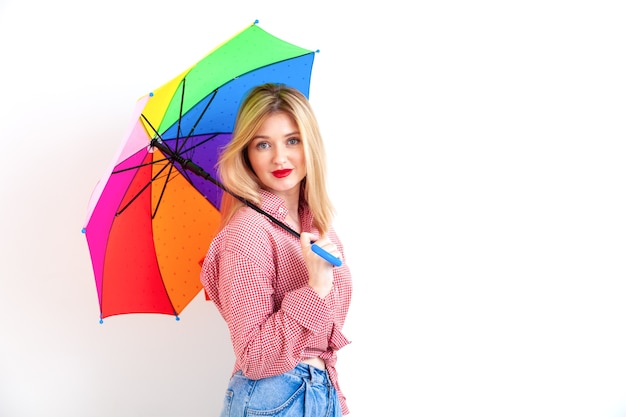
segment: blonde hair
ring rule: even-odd
[[[257,205],[261,204],[260,189],[262,184],[253,171],[247,159],[247,146],[269,115],[278,112],[282,112],[291,116],[298,127],[303,145],[306,169],[306,176],[301,185],[300,198],[302,203],[307,203],[313,216],[314,224],[322,235],[328,231],[331,225],[334,212],[326,187],[326,159],[324,146],[317,120],[308,99],[299,90],[280,84],[262,84],[252,89],[239,108],[231,141],[223,149],[217,164],[218,174],[226,189],[235,195]],[[225,191],[221,202],[222,227],[226,226],[235,212],[245,204]]]

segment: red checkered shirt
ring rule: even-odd
[[[201,274],[201,281],[207,293],[228,325],[236,360],[233,373],[239,370],[253,380],[277,375],[293,369],[302,359],[319,356],[324,360],[332,383],[338,392],[343,414],[349,414],[345,398],[339,386],[335,367],[337,350],[350,343],[341,332],[348,310],[352,293],[351,273],[346,263],[342,245],[334,230],[329,231],[328,236],[339,248],[344,262],[342,266],[333,268],[333,290],[323,300],[308,284],[308,274],[302,255],[299,239],[276,225],[263,215],[247,206],[238,211],[229,223],[214,239],[205,258]],[[281,221],[286,219],[287,209],[282,200],[273,194],[262,191],[262,209]],[[313,226],[311,212],[306,207],[299,210],[302,231],[319,234]]]

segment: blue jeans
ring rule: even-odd
[[[276,376],[255,380],[245,377],[241,371],[236,372],[230,380],[225,395],[223,408],[220,417],[251,417],[255,416],[274,417],[341,417],[341,409],[336,391],[330,382],[327,372],[306,364],[300,363],[292,370]]]

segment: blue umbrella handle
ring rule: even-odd
[[[342,264],[342,260],[332,255],[328,252],[323,249],[316,244],[313,244],[311,247],[312,251],[327,261],[335,266],[341,266]]]

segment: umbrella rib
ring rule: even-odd
[[[152,219],[154,219],[155,218],[159,207],[162,201],[166,188],[171,176],[174,165],[173,163],[168,163],[169,169],[167,175],[164,181],[164,184],[161,190],[161,192],[152,214]],[[165,168],[164,166],[163,168],[159,173],[163,171]]]
[[[182,125],[182,117],[185,84],[183,84],[183,93],[182,93],[180,110],[178,122],[178,129],[176,141],[176,153],[180,154],[185,146],[188,140],[192,137],[195,130],[207,111],[211,105],[216,96],[218,89],[214,90],[210,98],[187,135],[182,135],[181,129]],[[195,148],[206,141],[200,143],[188,148],[183,151],[187,152]],[[184,136],[184,140],[179,147],[179,139]],[[214,135],[206,140],[210,140],[218,135]]]
[[[148,182],[133,196],[128,203],[123,206],[116,214],[116,216],[120,215],[122,213],[148,188],[153,181],[160,176],[160,175],[167,167],[172,165],[173,164],[169,163],[165,165],[153,176],[149,182]]]
[[[138,165],[128,167],[121,169],[116,170],[111,173],[113,174],[117,174],[132,170],[136,170],[141,168],[161,163],[167,161],[169,164],[170,162],[168,158],[161,158],[163,159],[154,160],[147,163],[143,163]]]
[[[196,128],[215,98],[219,89],[215,89],[217,90],[214,90],[211,97],[204,108],[194,124],[191,129],[189,133],[186,137],[187,139],[192,136]]]
[[[169,147],[168,145],[164,143],[162,138],[158,131],[155,128],[150,121],[146,118],[144,114],[142,112],[141,117],[150,127],[156,136],[158,136],[160,143],[164,144],[167,148],[169,152],[173,152]]]
[[[183,113],[184,100],[186,84],[186,77],[184,77],[182,81],[182,88],[180,104],[179,111],[179,116],[177,125],[176,148],[176,150],[180,149],[178,145],[179,140],[181,136],[182,117]]]
[[[178,153],[178,155],[181,155],[186,154],[192,151],[217,137],[221,134],[223,134],[226,132],[219,132],[217,133],[213,133],[203,140],[199,141],[195,144],[185,149]]]

